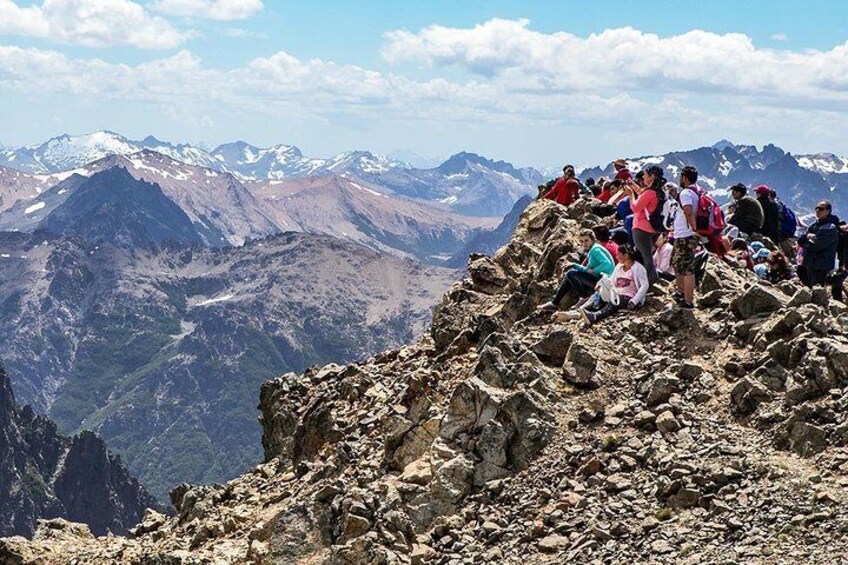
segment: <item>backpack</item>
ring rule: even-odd
[[[778,205],[780,209],[780,225],[781,235],[785,237],[794,237],[797,230],[797,218],[795,214],[786,204],[781,201],[778,201]]]
[[[665,208],[666,200],[664,192],[661,190],[655,190],[657,197],[657,204],[653,212],[649,216],[649,222],[655,233],[662,233],[668,231],[666,224]]]
[[[699,235],[708,236],[725,228],[726,224],[723,211],[713,198],[708,195],[702,188],[695,186],[694,190],[699,197],[699,201],[695,216],[696,222],[696,230]]]

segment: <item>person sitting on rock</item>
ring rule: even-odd
[[[725,261],[737,267],[752,270],[754,269],[753,255],[753,251],[745,240],[740,238],[735,238],[730,245],[730,254],[725,257]]]
[[[566,165],[563,169],[563,175],[558,179],[550,190],[541,198],[553,200],[562,205],[569,206],[575,202],[580,196],[581,188],[575,177],[575,168],[571,165]]]
[[[611,233],[608,226],[601,224],[592,228],[592,230],[598,243],[608,251],[612,257],[614,261],[616,261],[618,248],[618,244],[611,240]]]
[[[612,275],[612,291],[611,295],[579,310],[586,323],[591,325],[612,315],[622,309],[636,309],[644,303],[649,287],[647,272],[645,268],[638,260],[642,258],[632,246],[626,245],[619,248],[618,263]]]
[[[654,245],[654,250],[653,259],[659,278],[669,281],[675,281],[674,270],[671,264],[671,258],[673,251],[673,247],[669,240],[667,232],[660,232],[657,236]]]
[[[759,202],[754,198],[747,194],[748,190],[744,184],[739,183],[731,187],[731,191],[734,201],[727,210],[733,214],[727,220],[728,224],[738,227],[740,233],[739,237],[746,239],[755,234],[760,232],[763,227],[764,221],[764,214],[763,209]]]
[[[788,260],[784,254],[780,251],[776,251],[771,253],[766,262],[768,268],[766,280],[774,284],[794,279],[794,274]]]
[[[561,301],[570,293],[574,293],[579,298],[586,298],[592,295],[596,285],[604,274],[611,275],[615,267],[615,263],[610,253],[602,245],[598,243],[594,231],[586,229],[580,233],[580,244],[586,254],[586,259],[580,264],[570,264],[566,266],[562,282],[557,293],[552,300],[537,307],[539,311],[556,311]]]

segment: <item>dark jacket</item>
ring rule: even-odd
[[[804,250],[803,265],[810,271],[828,271],[834,268],[839,242],[839,235],[838,218],[832,214],[822,220],[818,220],[809,227],[806,233],[799,238],[799,244]],[[816,236],[811,239],[812,235]]]
[[[848,233],[844,232],[843,233],[840,228],[838,251],[838,256],[840,267],[844,269],[848,269]]]
[[[764,219],[762,228],[760,231],[763,235],[769,238],[777,244],[780,240],[781,229],[780,220],[780,209],[777,203],[768,197],[757,198],[758,203],[760,204],[764,214]]]
[[[764,212],[758,201],[749,195],[746,195],[735,202],[735,211],[728,221],[728,223],[737,227],[742,232],[749,235],[759,232],[762,228],[764,220]]]

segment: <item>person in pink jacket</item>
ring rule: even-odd
[[[652,217],[662,211],[664,192],[663,188],[666,182],[662,168],[656,165],[651,165],[644,170],[641,186],[631,181],[626,187],[629,192],[631,209],[633,213],[633,225],[632,238],[635,246],[642,256],[648,276],[649,284],[653,285],[658,277],[653,258],[654,250],[654,241],[659,231],[652,222]],[[661,223],[661,217],[656,219]]]

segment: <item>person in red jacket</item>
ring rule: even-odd
[[[616,172],[614,179],[627,182],[633,178],[631,173],[628,168],[626,160],[622,159],[616,159],[612,164]]]
[[[554,200],[560,204],[565,206],[569,206],[575,202],[579,197],[580,193],[580,186],[575,177],[575,171],[573,165],[566,165],[563,169],[563,176],[558,179],[554,185],[542,198]]]

